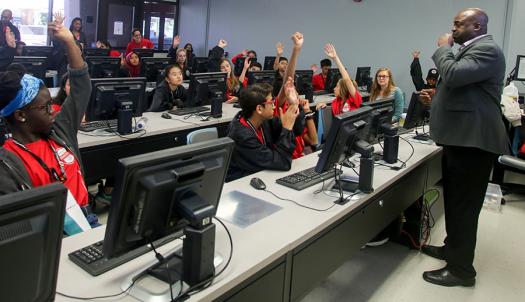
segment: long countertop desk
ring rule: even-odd
[[[223,218],[233,238],[233,255],[231,263],[209,288],[192,296],[189,301],[297,301],[342,264],[355,252],[410,205],[423,195],[425,191],[441,179],[441,148],[433,145],[413,143],[415,150],[407,163],[407,167],[397,171],[381,166],[375,166],[374,192],[370,194],[359,194],[343,206],[337,205],[324,212],[317,212],[300,207],[290,202],[280,200],[267,192],[256,190],[249,185],[251,177],[259,177],[266,183],[267,189],[283,198],[287,198],[315,208],[323,209],[331,206],[336,197],[323,193],[313,194],[324,185],[318,184],[299,192],[276,184],[275,179],[315,165],[319,156],[315,153],[293,161],[292,170],[287,172],[265,171],[225,184],[220,201],[218,216]],[[104,235],[104,226],[63,240],[58,280],[57,291],[74,296],[86,297],[119,293],[123,278],[155,262],[154,254],[149,253],[97,277],[92,277],[67,259],[67,254],[102,239]],[[248,226],[225,220],[235,216],[241,202],[232,198],[232,191],[239,191],[282,208],[272,214]],[[217,222],[216,251],[226,258],[230,252],[229,243],[226,232]],[[400,140],[399,159],[407,160],[412,150],[406,141]],[[180,244],[180,240],[161,247],[161,253],[171,249]],[[122,296],[118,301],[136,301],[131,296]],[[67,301],[62,296],[56,295],[56,301]],[[344,173],[356,175],[352,170],[345,168]]]

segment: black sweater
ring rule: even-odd
[[[187,93],[185,88],[180,84],[175,91],[171,91],[168,83],[164,79],[155,89],[153,96],[152,103],[147,111],[158,112],[172,109],[173,106],[182,107],[186,106],[187,98]]]

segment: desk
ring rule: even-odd
[[[128,135],[121,137],[116,135],[106,136],[95,136],[90,133],[85,133],[79,132],[77,136],[82,160],[84,168],[84,177],[88,183],[103,178],[112,176],[118,159],[121,158],[178,146],[186,144],[186,135],[193,130],[209,127],[218,127],[219,137],[226,136],[227,127],[229,123],[240,109],[235,108],[230,104],[223,103],[223,114],[221,118],[211,118],[207,121],[202,121],[197,115],[186,119],[182,116],[178,116],[172,115],[172,119],[167,119],[161,118],[161,112],[144,112],[142,116],[148,119],[146,133],[140,133]]]
[[[414,143],[415,153],[407,163],[407,168],[397,171],[382,167],[375,167],[374,193],[362,195],[343,206],[336,206],[325,212],[315,212],[275,198],[267,192],[254,190],[248,183],[251,177],[258,177],[264,180],[269,190],[285,198],[293,199],[305,205],[320,208],[328,208],[336,198],[321,194],[312,194],[323,185],[316,185],[300,192],[276,184],[274,180],[285,175],[313,166],[319,157],[315,153],[293,161],[291,172],[265,171],[225,184],[219,206],[220,210],[228,205],[230,191],[237,190],[280,206],[281,210],[245,228],[226,222],[233,238],[234,246],[233,257],[230,265],[211,287],[193,296],[189,301],[297,301],[349,258],[356,251],[441,178],[440,165],[441,147]],[[154,261],[154,256],[149,253],[95,278],[89,275],[66,258],[68,253],[103,238],[104,231],[102,227],[63,240],[57,287],[57,291],[76,296],[87,296],[113,294],[120,291],[119,286],[124,277]],[[229,254],[229,244],[224,229],[217,223],[216,250],[225,257]],[[406,142],[400,141],[400,153],[401,160],[407,160],[411,151]],[[162,246],[162,251],[173,249],[178,242]],[[118,301],[135,301],[132,297],[126,296]],[[67,301],[63,297],[57,296],[56,301]]]

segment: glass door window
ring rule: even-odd
[[[20,32],[21,40],[27,45],[42,46],[47,45],[47,28],[49,8],[49,0],[18,0],[9,2],[9,8],[13,14],[11,22],[18,28]],[[7,4],[7,0],[6,2],[3,4]]]

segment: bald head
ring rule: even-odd
[[[459,14],[464,13],[467,18],[470,21],[476,24],[479,24],[481,33],[479,34],[486,34],[487,32],[487,27],[489,19],[487,14],[481,9],[477,8],[469,8],[460,12]]]
[[[8,9],[6,9],[2,11],[1,15],[1,19],[4,20],[11,20],[12,18],[12,11]]]
[[[484,11],[478,8],[468,8],[459,12],[454,19],[454,22],[452,30],[452,34],[454,41],[459,44],[462,44],[467,41],[479,36],[487,33],[488,16]]]

